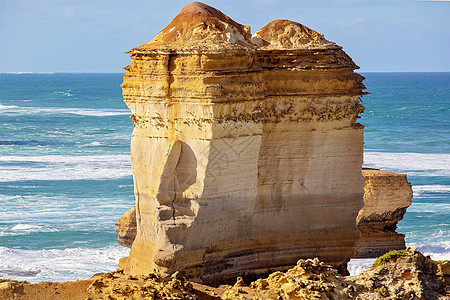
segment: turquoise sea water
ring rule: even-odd
[[[129,146],[133,126],[129,116],[129,111],[122,100],[120,85],[122,81],[122,74],[0,74],[0,278],[4,277],[37,281],[61,281],[91,277],[95,272],[115,270],[119,257],[127,256],[128,249],[117,245],[114,224],[120,216],[134,204],[132,180],[129,157]]]
[[[412,183],[414,192],[413,201],[402,221],[399,222],[397,231],[406,234],[406,243],[430,254],[437,259],[442,258],[450,259],[450,116],[450,73],[370,73],[363,74],[366,78],[365,85],[371,94],[362,98],[367,109],[360,120],[366,126],[364,130],[365,144],[364,164],[368,167],[375,167],[396,172],[408,174],[408,181]]]
[[[87,278],[98,272],[115,270],[120,257],[128,256],[128,249],[117,245],[114,224],[121,215],[134,204],[132,180],[129,158],[129,144],[133,126],[121,95],[122,74],[57,74],[0,74],[0,278],[4,277],[32,281],[63,281]],[[398,231],[405,234],[408,245],[415,246],[437,258],[450,259],[450,122],[449,114],[450,94],[450,73],[366,73],[366,86],[371,94],[362,98],[366,110],[360,122],[365,125],[365,166],[407,173],[414,190],[413,204],[399,225]]]

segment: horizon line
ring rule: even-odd
[[[125,72],[114,72],[94,71],[96,72],[90,71],[59,71],[51,72],[53,71],[43,72],[34,72],[22,71],[19,71],[15,72],[0,72],[0,74],[14,74],[18,75],[33,74],[43,74],[41,75],[50,74],[104,74],[125,74]],[[356,73],[411,73],[450,73],[450,69],[449,71],[373,71],[355,70]]]

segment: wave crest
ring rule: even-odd
[[[116,179],[130,176],[132,175],[129,155],[107,155],[75,156],[55,155],[33,156],[0,156],[0,162],[11,163],[17,164],[14,168],[0,166],[0,182],[28,181],[29,180],[81,180],[86,179],[91,180]],[[26,163],[33,163],[32,165]]]

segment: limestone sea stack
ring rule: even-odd
[[[411,185],[407,180],[406,174],[398,174],[391,172],[373,169],[363,169],[362,173],[365,179],[364,192],[364,206],[359,213],[357,220],[358,228],[361,232],[360,240],[357,243],[357,252],[356,257],[377,257],[389,251],[394,250],[405,249],[405,235],[396,232],[397,224],[403,217],[411,203],[413,192]]]
[[[325,39],[323,35],[298,23],[285,20],[275,20],[251,36],[249,27],[237,23],[216,9],[198,2],[186,6],[153,40],[131,50],[131,65],[127,66],[122,86],[124,101],[131,110],[134,127],[131,143],[131,156],[136,202],[137,233],[128,258],[122,258],[119,265],[128,274],[144,274],[156,269],[164,275],[179,271],[188,277],[209,283],[226,280],[235,276],[262,273],[277,269],[285,270],[295,265],[298,259],[316,257],[329,264],[344,267],[349,258],[355,255],[355,242],[360,238],[355,219],[363,204],[363,179],[361,172],[363,157],[363,126],[357,123],[358,115],[364,111],[359,99],[364,93],[363,77],[354,72],[357,66],[341,47]]]

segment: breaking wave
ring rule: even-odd
[[[78,108],[54,108],[32,107],[22,107],[14,105],[0,105],[0,110],[5,111],[9,113],[13,113],[17,115],[44,114],[71,114],[85,116],[100,117],[122,115],[129,115],[130,111],[126,109],[100,109]],[[72,96],[72,94],[66,92],[67,96]]]
[[[17,156],[11,155],[9,156],[0,156],[0,182],[4,182],[34,180],[77,180],[88,179],[92,180],[105,179],[116,179],[132,175],[129,155],[102,155],[80,156],[53,155],[35,156]],[[13,168],[9,167],[2,167],[1,163],[15,164]]]
[[[129,249],[118,245],[96,249],[88,248],[80,248],[33,250],[14,249],[6,247],[0,247],[0,277],[5,277],[18,280],[26,280],[33,283],[45,281],[57,282],[91,278],[95,273],[102,272],[109,272],[114,271],[117,267],[119,259],[128,255]]]
[[[372,168],[380,168],[384,170],[390,170],[399,172],[405,172],[409,175],[422,176],[450,176],[450,154],[419,153],[399,153],[377,152],[364,152],[364,166]]]

